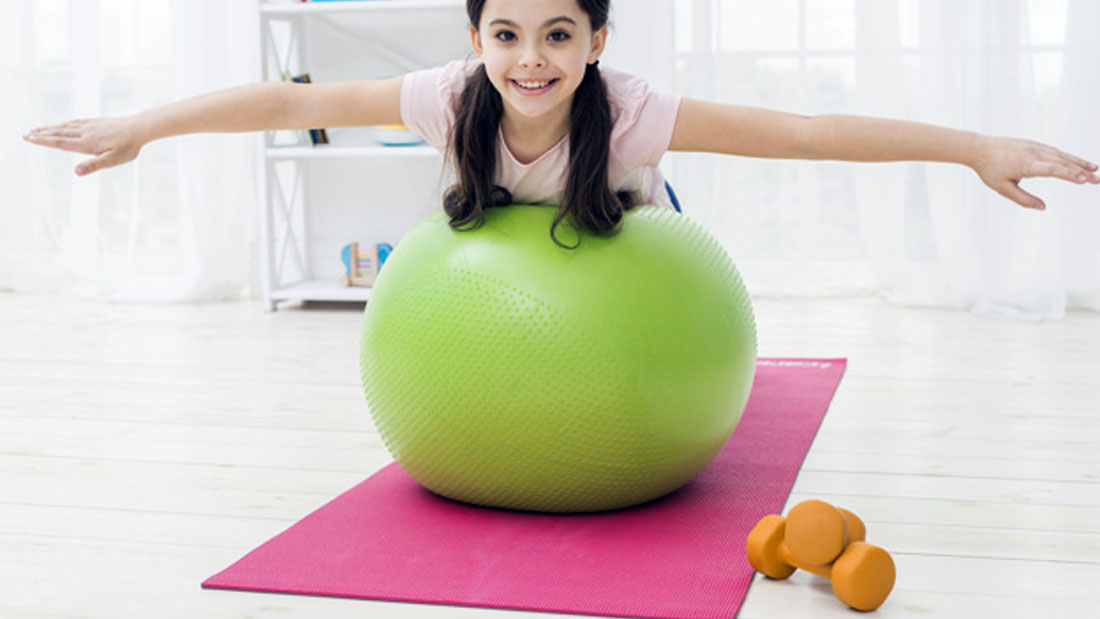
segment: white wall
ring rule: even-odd
[[[613,3],[612,22],[612,35],[607,49],[601,62],[620,70],[643,77],[659,90],[672,91],[674,86],[675,56],[674,8],[672,0],[656,0],[636,1],[620,0]]]

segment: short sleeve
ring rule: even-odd
[[[656,167],[670,144],[681,99],[679,95],[655,90],[645,80],[629,74],[605,68],[601,73],[604,78],[613,112],[614,122],[611,139],[611,149],[627,168],[640,167]]]
[[[455,119],[455,111],[468,77],[481,61],[454,61],[440,67],[409,73],[403,79],[400,102],[402,121],[410,130],[424,138],[428,143],[440,150],[444,150]]]

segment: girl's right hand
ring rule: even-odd
[[[95,155],[94,157],[81,162],[75,167],[75,173],[80,176],[131,161],[138,155],[145,142],[139,136],[136,119],[132,117],[116,117],[112,118],[83,119],[73,120],[60,124],[32,129],[29,133],[23,136],[25,140],[31,143],[73,152]]]

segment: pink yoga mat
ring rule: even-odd
[[[470,506],[445,499],[423,489],[392,463],[204,582],[202,587],[600,615],[643,617],[734,617],[754,574],[745,557],[744,539],[760,517],[780,511],[846,367],[844,359],[760,359],[746,412],[729,442],[716,459],[687,486],[661,499],[634,508],[597,514],[553,515],[515,512]]]

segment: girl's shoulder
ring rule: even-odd
[[[609,98],[635,98],[643,96],[651,89],[650,84],[642,77],[613,68],[600,65],[600,74],[604,81],[607,88]]]
[[[621,133],[642,124],[654,116],[674,116],[679,106],[679,96],[656,89],[646,80],[640,76],[600,65],[600,74],[604,81],[614,126],[613,133]]]
[[[481,67],[482,61],[478,58],[473,59],[453,60],[437,68],[441,80],[449,82],[459,86],[464,86],[466,81]]]
[[[481,59],[471,60],[454,60],[443,65],[410,73],[405,76],[406,81],[410,81],[424,88],[430,88],[437,91],[445,99],[457,99],[469,79],[481,65]]]
[[[442,149],[445,145],[455,117],[455,110],[468,79],[481,64],[479,59],[472,61],[460,60],[450,62],[444,65],[409,73],[404,76],[401,95],[401,110],[403,123],[435,147]]]

